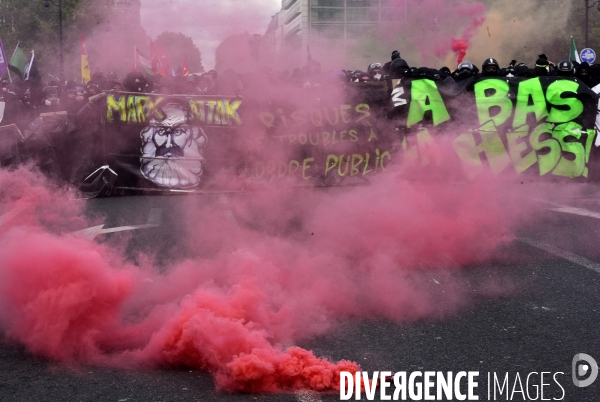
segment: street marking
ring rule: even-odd
[[[595,219],[600,219],[600,213],[594,212],[583,208],[579,208],[566,205],[562,205],[545,200],[533,197],[530,197],[530,199],[544,203],[552,206],[555,208],[547,208],[550,210],[557,212],[566,213],[588,217],[597,218]]]
[[[600,219],[600,213],[593,212],[586,209],[573,207],[564,205],[557,205],[557,208],[548,208],[551,210],[556,212],[567,213],[577,215],[599,219]]]
[[[162,210],[160,208],[156,208],[151,210],[146,224],[138,225],[134,225],[124,226],[109,228],[104,229],[104,224],[96,226],[73,232],[74,235],[91,240],[93,240],[97,235],[102,234],[142,229],[153,228],[159,227],[161,223]]]
[[[322,400],[318,394],[316,392],[308,391],[302,390],[304,391],[296,391],[295,394],[296,399],[300,402],[322,402]]]
[[[566,260],[573,263],[597,272],[600,273],[600,264],[591,261],[585,258],[575,254],[549,245],[532,239],[524,238],[517,238],[517,240],[521,242],[542,250]]]
[[[29,205],[30,204],[22,204],[18,206],[17,206],[1,216],[0,217],[0,227],[2,226],[15,217],[25,210]]]

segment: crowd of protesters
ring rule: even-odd
[[[556,76],[575,77],[591,88],[600,84],[600,65],[592,65],[564,60],[556,64],[552,62],[543,54],[538,56],[533,67],[513,60],[507,67],[501,67],[495,58],[486,59],[479,68],[471,62],[464,61],[453,71],[446,66],[439,69],[409,66],[398,50],[394,50],[388,63],[371,63],[365,71],[336,70],[323,72],[318,61],[309,60],[305,66],[291,71],[276,72],[266,67],[260,71],[260,76],[239,74],[229,69],[219,74],[214,69],[201,75],[177,76],[145,75],[138,72],[131,72],[121,81],[115,73],[95,72],[87,84],[70,81],[61,86],[58,79],[22,81],[14,77],[10,80],[6,75],[0,82],[0,101],[5,102],[3,116],[0,126],[16,124],[21,130],[41,113],[63,111],[74,116],[91,98],[104,92],[116,91],[187,95],[245,95],[256,87],[256,81],[282,86],[288,85],[299,88],[316,87],[344,83],[349,87],[363,83],[389,82],[393,79],[417,79],[421,78],[459,83],[478,77],[523,77]],[[392,89],[390,84],[385,91],[391,94]]]

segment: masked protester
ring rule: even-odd
[[[401,58],[400,53],[398,50],[394,50],[391,55],[391,60],[383,65],[382,70],[384,75],[391,75],[391,64],[392,64],[394,60],[399,59]]]
[[[64,110],[70,115],[76,115],[79,110],[84,106],[86,102],[86,98],[84,96],[84,86],[78,85],[73,81],[69,81],[65,92],[61,100],[62,105]]]
[[[590,74],[590,68],[589,63],[585,62],[582,62],[575,70],[575,76],[579,79],[586,85],[591,88],[593,84]]]
[[[599,84],[600,84],[600,64],[592,64],[590,67],[589,72],[590,70],[590,75],[591,85],[588,86],[591,88],[593,88]]]
[[[89,82],[88,81],[88,85],[95,85],[99,87],[100,88],[104,88],[106,84],[106,79],[103,72],[101,71],[96,71],[92,76]]]
[[[515,76],[518,77],[531,78],[532,76],[532,72],[530,68],[524,63],[520,63],[515,66],[514,71],[515,69]]]
[[[543,76],[554,75],[554,71],[553,69],[554,63],[550,62],[545,54],[541,54],[536,61],[536,64],[533,70],[532,75],[535,77]]]
[[[112,72],[110,73],[109,73],[103,87],[101,87],[103,90],[108,91],[123,91],[123,85],[119,80],[117,74],[113,72]]]
[[[560,62],[559,61],[557,68],[557,76],[566,77],[573,77],[574,75],[574,66],[572,62],[568,60],[564,60]]]
[[[367,72],[373,81],[379,81],[383,80],[384,75],[383,74],[382,65],[379,63],[373,63],[368,66]]]
[[[500,69],[499,64],[497,60],[493,58],[488,58],[483,62],[482,66],[482,70],[480,76],[483,77],[493,77],[504,76],[506,75],[504,71]]]
[[[86,88],[88,99],[93,97],[101,93],[102,91],[98,85],[92,84],[88,84],[87,88]]]
[[[355,72],[354,77],[355,78],[354,82],[368,82],[372,81],[372,80],[369,74],[365,72],[359,71],[357,72]]]
[[[440,78],[443,80],[451,76],[452,74],[451,70],[446,66],[444,66],[439,70]]]
[[[407,76],[408,72],[409,72],[410,68],[408,64],[404,59],[398,58],[391,63],[390,70],[390,77],[393,79],[400,79],[406,76]]]
[[[42,97],[41,104],[39,107],[39,112],[42,113],[56,112],[61,110],[60,99],[56,87],[51,86],[47,86],[42,89]]]
[[[468,62],[462,62],[452,74],[453,77],[456,82],[460,82],[468,79],[476,75],[475,67],[472,63]]]
[[[147,92],[147,88],[148,84],[145,78],[141,73],[137,72],[132,72],[128,74],[123,82],[124,89],[128,92],[143,93]]]
[[[513,59],[505,70],[507,79],[508,78],[513,78],[517,75],[516,74],[515,68],[517,61]]]
[[[62,91],[63,89],[57,80],[53,80],[49,82],[47,86],[49,86],[54,87],[57,91],[57,96],[60,97],[62,96]],[[42,89],[43,91],[43,88]],[[43,98],[43,95],[42,96]]]

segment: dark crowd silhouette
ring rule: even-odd
[[[0,126],[14,124],[22,130],[42,113],[62,111],[73,117],[94,97],[103,93],[112,92],[152,93],[172,95],[193,95],[252,96],[258,86],[271,85],[278,88],[298,88],[305,89],[344,84],[348,89],[360,89],[367,100],[389,102],[391,107],[396,106],[391,102],[392,80],[428,79],[463,86],[474,79],[495,77],[510,78],[516,77],[529,78],[544,76],[574,77],[590,88],[600,84],[600,64],[579,63],[565,60],[555,64],[544,54],[539,55],[532,67],[524,63],[513,60],[503,68],[495,58],[485,59],[480,67],[468,61],[462,61],[454,71],[447,67],[435,68],[410,66],[398,50],[394,50],[389,61],[385,63],[376,62],[369,65],[366,70],[338,70],[322,71],[321,64],[315,60],[308,60],[304,66],[293,70],[276,71],[270,67],[265,67],[254,73],[242,74],[229,69],[219,73],[214,70],[199,74],[168,76],[144,74],[140,72],[130,72],[121,80],[116,73],[96,71],[87,84],[70,80],[63,83],[52,75],[47,81],[38,75],[25,80],[5,75],[0,82],[0,100],[6,104]]]

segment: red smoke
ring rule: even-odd
[[[453,51],[454,37],[466,43],[465,50],[470,46],[469,42],[485,19],[485,9],[484,4],[467,0],[392,0],[390,4],[391,8],[386,11],[394,19],[403,21],[399,24],[383,24],[378,31],[378,41],[391,49],[397,48],[399,42],[408,47],[401,53],[411,66],[417,64],[434,67],[435,59],[445,59],[448,54]],[[420,59],[415,60],[416,52],[420,54]]]
[[[469,44],[468,42],[461,39],[458,39],[453,37],[452,39],[452,43],[451,48],[453,52],[457,54],[457,64],[463,63],[462,62],[466,54]]]
[[[478,28],[482,25],[485,20],[485,9],[482,3],[474,3],[470,5],[465,5],[457,10],[457,12],[470,18],[470,21],[464,29],[461,38],[455,38],[454,35],[451,39],[451,49],[457,56],[457,64],[460,64],[466,54],[467,50],[470,45],[470,40],[475,34]]]
[[[505,208],[511,204],[511,197],[493,181],[476,181],[457,186],[450,175],[443,181],[431,181],[424,173],[419,181],[405,181],[405,168],[390,166],[387,172],[375,177],[369,186],[331,190],[287,190],[275,186],[232,198],[225,210],[203,199],[188,198],[180,214],[191,227],[182,229],[182,244],[193,251],[200,247],[211,251],[209,256],[189,258],[168,267],[168,274],[159,274],[151,263],[128,263],[122,253],[108,243],[100,244],[73,236],[58,224],[61,217],[73,216],[83,222],[80,206],[44,184],[38,177],[25,170],[0,173],[0,183],[13,183],[12,189],[3,185],[4,214],[23,202],[30,207],[0,227],[0,320],[7,336],[25,345],[30,352],[59,361],[133,368],[143,366],[188,367],[212,372],[219,388],[234,391],[257,392],[299,389],[332,390],[339,388],[339,371],[359,371],[358,365],[349,361],[331,362],[298,347],[284,347],[325,332],[337,320],[352,317],[381,317],[402,321],[452,314],[469,299],[469,294],[452,275],[452,269],[482,261],[510,236],[511,216]],[[449,284],[444,294],[436,291],[432,276]],[[54,216],[54,225],[41,226],[39,216]],[[444,171],[451,175],[455,167],[446,166]],[[409,175],[417,180],[419,169]]]

